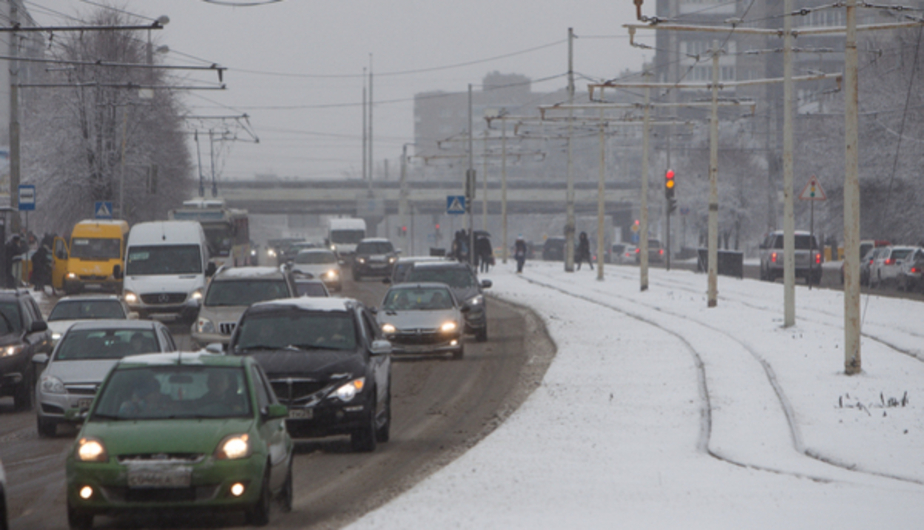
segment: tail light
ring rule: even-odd
[[[777,254],[778,253],[775,252],[771,253],[770,260],[771,262],[776,263],[777,259]]]
[[[820,264],[821,262],[821,254],[816,253],[815,256],[815,262],[816,264]]]
[[[884,261],[884,265],[891,265],[895,264],[895,260],[893,258],[889,258]]]
[[[664,250],[662,249],[659,250],[659,255],[663,255],[664,254]]]
[[[637,247],[635,250],[635,253],[638,254],[640,253],[640,248]]]
[[[910,272],[914,274],[922,272],[920,271],[922,270],[918,267],[915,266],[911,267]]]

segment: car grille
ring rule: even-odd
[[[98,385],[94,384],[85,384],[83,385],[65,385],[65,388],[68,394],[79,395],[95,395],[98,387]]]
[[[328,387],[327,383],[310,379],[282,378],[271,378],[270,383],[278,399],[285,404],[293,403],[297,402],[301,404],[310,404],[318,401],[323,398]]]
[[[186,293],[156,293],[154,294],[145,294],[141,295],[141,299],[145,304],[152,305],[180,304],[186,300]]]
[[[127,454],[118,456],[118,461],[123,464],[130,463],[146,463],[150,462],[159,463],[170,463],[193,464],[198,463],[204,460],[205,455],[200,453],[151,453],[149,454]]]
[[[222,335],[231,335],[236,327],[236,322],[223,322],[219,324],[219,330]]]
[[[124,502],[153,503],[178,502],[188,502],[208,500],[215,497],[219,486],[212,486],[181,488],[104,488],[104,492],[110,500],[124,500]]]
[[[401,344],[418,345],[436,344],[444,342],[449,339],[445,336],[440,334],[434,329],[423,329],[421,330],[402,330],[398,333],[394,335],[394,341]]]

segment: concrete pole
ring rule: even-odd
[[[401,248],[406,251],[410,250],[407,245],[408,241],[408,234],[403,230],[407,225],[408,197],[407,196],[407,150],[408,144],[405,143],[402,147],[401,169],[400,180],[400,188],[398,206],[399,223],[402,230],[400,241]]]
[[[482,178],[483,186],[483,196],[482,229],[487,231],[488,194],[487,176],[488,162],[488,132],[486,129],[483,144],[483,150],[484,154],[483,161],[483,174]]]
[[[127,220],[124,204],[125,167],[125,155],[127,139],[127,106],[123,106],[123,117],[122,138],[121,147],[120,170],[119,201],[119,219]]]
[[[363,67],[363,81],[362,114],[362,180],[365,181],[368,177],[368,153],[367,136],[368,132],[367,113],[367,86],[366,69]]]
[[[640,280],[640,290],[645,292],[648,288],[648,266],[649,262],[648,247],[648,201],[649,159],[650,115],[650,87],[646,86],[645,91],[642,166],[640,213],[639,238]],[[646,73],[646,79],[650,74]]]
[[[710,127],[710,161],[708,215],[708,276],[707,303],[708,307],[715,307],[717,303],[717,263],[718,241],[718,194],[717,190],[718,138],[718,114],[719,66],[719,51],[718,41],[713,41],[712,51],[713,55],[712,76],[712,111]]]
[[[506,151],[506,120],[502,118],[502,177],[501,175],[502,224],[503,240],[502,263],[506,264],[509,252],[508,243],[507,208]]]
[[[374,169],[373,144],[373,79],[372,58],[372,54],[370,54],[369,61],[370,61],[369,70],[369,81],[368,130],[368,156],[369,196],[372,196]]]
[[[784,217],[783,221],[784,241],[784,327],[789,327],[795,325],[795,267],[794,218],[793,191],[794,180],[793,171],[793,90],[792,71],[793,67],[792,52],[792,12],[793,4],[792,0],[784,0],[784,55],[783,59],[784,65],[783,150],[783,167]]]
[[[860,200],[858,174],[858,58],[856,36],[856,0],[847,0],[846,13],[847,28],[845,46],[845,169],[844,196],[844,237],[845,257],[844,261],[845,347],[845,374],[850,375],[861,373],[860,336],[859,234],[860,224]]]
[[[574,272],[574,235],[575,231],[574,202],[573,147],[573,108],[569,108],[567,155],[566,217],[564,260],[564,267],[566,272]],[[574,100],[573,49],[573,29],[568,27],[568,84],[569,106],[573,106]]]
[[[603,111],[601,108],[600,115],[599,133],[600,147],[600,165],[598,185],[598,205],[597,248],[597,280],[602,281],[604,277],[605,234],[605,163],[606,159],[605,140],[605,123],[603,120]]]
[[[471,189],[471,196],[467,197],[466,204],[468,212],[469,247],[468,256],[468,260],[470,264],[474,264],[474,244],[475,240],[473,227],[474,223],[473,219],[474,215],[473,205],[475,193],[475,180],[473,177],[471,183],[468,182],[469,174],[474,175],[473,141],[472,88],[472,84],[468,84],[468,164],[469,172],[466,176],[466,190]]]
[[[18,188],[21,182],[21,153],[18,86],[19,82],[18,74],[19,64],[16,58],[19,54],[19,41],[17,32],[10,32],[9,37],[9,54],[11,58],[9,62],[9,111],[10,173],[10,206],[12,210],[9,231],[10,235],[20,232],[20,224]],[[15,27],[19,24],[18,17],[18,5],[16,1],[10,1],[10,26]]]

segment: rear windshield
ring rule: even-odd
[[[896,260],[903,260],[908,258],[913,254],[914,249],[893,249],[891,253],[890,258]]]
[[[356,249],[356,254],[384,254],[393,252],[394,248],[391,242],[384,241],[386,242],[363,242],[358,245]]]
[[[354,351],[358,342],[353,320],[350,314],[344,311],[307,311],[295,309],[254,314],[247,317],[241,322],[239,335],[234,353],[243,355],[250,349],[310,350],[321,349]]]
[[[331,252],[300,252],[295,259],[295,264],[328,264],[337,262],[337,257]]]
[[[206,297],[205,306],[248,306],[256,302],[291,297],[285,280],[235,280],[233,281],[211,281]]]
[[[159,352],[159,348],[153,330],[95,330],[69,330],[64,336],[55,353],[55,360],[118,359],[130,355]]]
[[[73,301],[62,301],[56,304],[49,315],[47,321],[70,320],[99,319],[125,319],[127,317],[120,302],[116,300],[89,300],[83,301],[75,300]]]
[[[70,254],[70,258],[91,259],[104,260],[121,258],[121,239],[117,238],[73,238],[71,241]]]
[[[297,292],[298,296],[317,297],[326,297],[330,295],[323,283],[319,282],[296,282]]]
[[[803,235],[795,234],[795,250],[809,250],[815,248],[819,248],[814,244],[814,238],[810,235]],[[773,249],[784,249],[784,237],[780,235],[775,238]]]
[[[248,417],[252,415],[247,383],[243,369],[239,367],[221,367],[194,365],[179,366],[165,366],[123,369],[114,371],[100,392],[89,421],[129,421],[155,419],[212,418]]]

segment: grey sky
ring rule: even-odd
[[[634,21],[635,8],[631,1],[587,0],[581,2],[520,0],[400,0],[286,1],[257,7],[228,7],[195,0],[121,0],[116,7],[145,17],[170,16],[170,22],[165,30],[153,32],[158,43],[170,46],[166,64],[198,64],[217,63],[228,68],[225,77],[226,91],[191,91],[183,98],[193,115],[247,113],[260,144],[237,142],[225,146],[221,165],[223,179],[252,178],[255,173],[275,173],[283,177],[316,178],[360,177],[362,164],[362,71],[372,62],[374,73],[374,158],[377,166],[387,157],[396,168],[402,144],[413,140],[413,95],[431,90],[464,91],[471,82],[477,91],[484,75],[492,71],[523,74],[533,79],[562,76],[533,86],[534,91],[546,92],[566,87],[568,26],[575,30],[575,72],[596,80],[612,78],[627,68],[637,69],[653,55],[630,47],[623,24]],[[43,25],[77,23],[61,15],[78,16],[99,8],[93,2],[66,0],[25,0],[30,13]],[[186,83],[216,83],[215,74],[191,74]],[[207,165],[206,142],[202,144],[203,163]],[[587,80],[578,78],[579,90]]]

